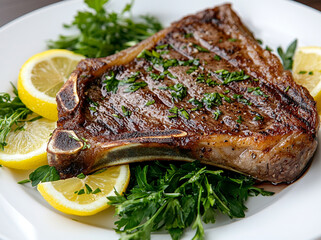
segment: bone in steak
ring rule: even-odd
[[[266,180],[276,183],[293,181],[300,175],[316,150],[319,120],[314,101],[305,88],[295,83],[290,72],[284,70],[280,60],[270,52],[261,48],[251,33],[243,24],[230,5],[226,4],[188,16],[137,45],[114,55],[104,58],[82,60],[57,95],[59,118],[57,128],[54,132],[48,145],[48,156],[49,164],[56,167],[62,177],[74,176],[81,172],[86,174],[107,166],[149,160],[176,160],[191,161],[198,159],[203,163],[217,166],[250,175],[260,180]]]

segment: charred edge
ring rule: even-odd
[[[297,126],[298,128],[304,132],[311,131],[314,139],[316,137],[315,126],[315,120],[313,117],[314,121],[310,122],[302,116],[297,113],[294,111],[293,106],[296,106],[305,111],[307,116],[314,116],[315,112],[311,109],[306,101],[303,101],[306,99],[300,99],[303,100],[299,102],[294,100],[291,96],[286,93],[278,88],[272,88],[267,84],[264,83],[260,84],[263,88],[267,89],[268,92],[276,98],[281,95],[281,98],[286,99],[286,104],[291,105],[292,107],[284,107],[283,109],[290,115],[294,117],[305,125],[307,128],[302,127],[304,126]]]

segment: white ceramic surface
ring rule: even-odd
[[[251,198],[247,204],[249,209],[246,218],[238,220],[231,220],[225,217],[219,216],[216,225],[206,225],[207,239],[313,239],[321,238],[321,230],[319,216],[321,212],[321,157],[318,151],[309,170],[304,176],[281,192],[272,197],[263,197]],[[37,191],[29,186],[18,185],[16,182],[27,177],[28,172],[11,170],[3,167],[0,170],[0,240],[40,240],[73,239],[82,240],[119,239],[112,229],[114,220],[113,215],[113,209],[108,210],[93,217],[73,217],[62,214],[56,211],[45,202]],[[62,28],[62,23],[70,23],[77,10],[86,8],[81,0],[74,0],[61,2],[30,13],[0,28],[0,91],[11,91],[10,82],[16,82],[19,70],[22,64],[31,56],[46,49],[46,40],[51,39],[56,39],[58,35],[66,31]],[[321,45],[321,31],[319,31],[321,20],[320,12],[291,1],[277,0],[229,0],[248,27],[254,32],[256,37],[262,39],[266,45],[274,49],[281,44],[285,48],[294,38],[298,38],[300,46],[313,45]],[[225,1],[219,0],[163,0],[159,1],[143,0],[136,0],[133,10],[134,15],[147,13],[159,17],[165,26],[187,14],[194,13],[205,8],[215,6]],[[122,0],[113,0],[109,6],[113,10],[119,11],[128,1]],[[153,235],[152,239],[170,239],[169,235],[162,233]],[[189,231],[184,235],[184,239],[191,239],[193,232]]]

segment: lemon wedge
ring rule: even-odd
[[[54,121],[58,120],[57,106],[55,97],[57,93],[77,65],[80,60],[84,59],[84,56],[76,54],[67,50],[54,49],[52,50],[44,51],[29,58],[23,65],[20,71],[18,81],[18,91],[21,101],[30,109],[34,112],[46,118]]]
[[[122,194],[126,190],[130,177],[129,165],[122,165],[120,166],[111,167],[100,173],[81,177],[75,177],[67,179],[50,182],[46,182],[38,184],[38,190],[48,203],[56,209],[64,213],[73,215],[86,216],[95,214],[109,207],[106,196],[115,196],[114,189],[116,189],[118,193]]]
[[[321,47],[315,47],[312,46],[308,47],[300,47],[296,52],[293,61],[293,75],[294,79],[298,84],[302,85],[308,89],[311,95],[317,103],[317,109],[319,114],[321,114]]]
[[[25,121],[24,123],[20,123],[17,127],[23,127],[23,130],[9,132],[6,141],[7,145],[2,152],[0,149],[0,164],[7,167],[18,169],[33,169],[45,164],[47,164],[47,152],[46,154],[47,143],[50,137],[50,135],[56,127],[56,122],[54,122],[44,118],[39,119],[34,121]],[[32,120],[37,115],[33,114],[26,119]]]

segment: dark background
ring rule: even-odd
[[[60,1],[58,0],[0,0],[0,27],[18,17],[34,10],[53,3],[58,2]],[[319,10],[320,12],[321,10],[321,0],[297,0],[297,1]]]

